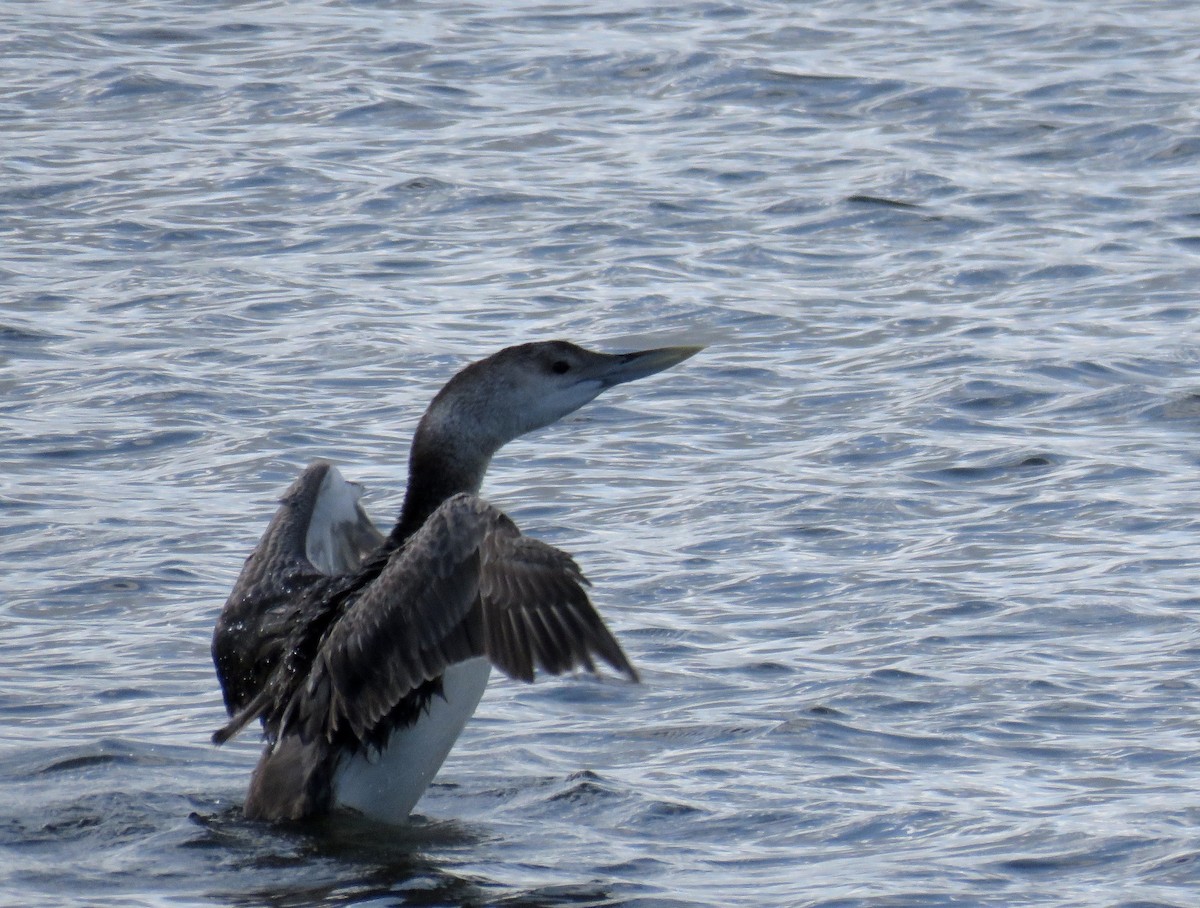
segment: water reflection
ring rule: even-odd
[[[220,849],[241,877],[248,870],[256,881],[243,891],[210,891],[210,897],[230,905],[269,905],[284,908],[326,904],[432,906],[500,904],[526,906],[617,906],[605,885],[592,883],[516,891],[486,878],[475,869],[466,872],[452,857],[432,857],[430,852],[462,854],[466,858],[491,837],[484,830],[456,821],[431,821],[418,817],[407,827],[384,826],[346,815],[301,823],[279,824],[249,824],[233,809],[212,816],[192,815],[192,821],[205,832],[184,847]],[[273,880],[264,886],[263,876]]]

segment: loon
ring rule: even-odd
[[[614,385],[639,379],[680,363],[703,348],[683,345],[615,355],[589,351],[564,340],[510,346],[461,370],[436,395],[417,426],[410,451],[408,484],[398,521],[386,537],[375,527],[360,504],[361,489],[325,460],[311,463],[288,489],[254,552],[248,557],[213,632],[212,654],[230,721],[211,737],[219,745],[259,719],[266,743],[250,782],[242,813],[251,820],[302,820],[345,808],[384,822],[403,823],[428,786],[482,697],[492,668],[529,683],[537,670],[557,675],[580,667],[595,673],[601,661],[636,683],[639,675],[588,599],[587,581],[570,554],[523,534],[506,515],[478,495],[490,459],[506,442],[565,417]]]

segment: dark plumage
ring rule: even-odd
[[[343,804],[392,820],[407,812],[436,770],[482,693],[488,671],[476,668],[481,656],[511,677],[531,682],[537,669],[555,674],[604,662],[635,681],[637,673],[589,601],[584,577],[569,554],[522,534],[508,517],[476,495],[492,454],[508,440],[559,419],[614,384],[657,372],[695,353],[698,348],[671,348],[617,356],[594,353],[561,341],[508,348],[463,370],[433,399],[414,436],[406,501],[393,533],[383,538],[358,504],[358,492],[328,462],[313,463],[291,486],[255,551],[248,559],[214,631],[213,656],[231,720],[212,737],[220,744],[258,718],[268,742],[253,777],[245,806],[247,817],[298,820]],[[375,770],[393,757],[401,765]]]

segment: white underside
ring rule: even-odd
[[[342,763],[335,772],[333,784],[335,806],[352,809],[376,820],[403,824],[431,782],[480,701],[487,684],[491,667],[487,658],[477,658],[451,666],[443,676],[443,697],[434,696],[426,713],[413,725],[393,733],[386,748],[379,754],[358,754]]]
[[[313,506],[306,535],[306,557],[320,572],[333,576],[351,572],[359,566],[365,553],[377,546],[384,539],[360,507],[359,502],[363,491],[360,485],[346,481],[335,467],[329,465]]]

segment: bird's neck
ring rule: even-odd
[[[414,439],[409,460],[409,475],[405,498],[399,519],[389,538],[391,544],[400,545],[419,529],[440,505],[450,497],[461,492],[478,493],[494,450],[490,444],[480,443],[478,439],[464,439],[460,433],[446,431],[435,422],[426,419],[421,421]]]

